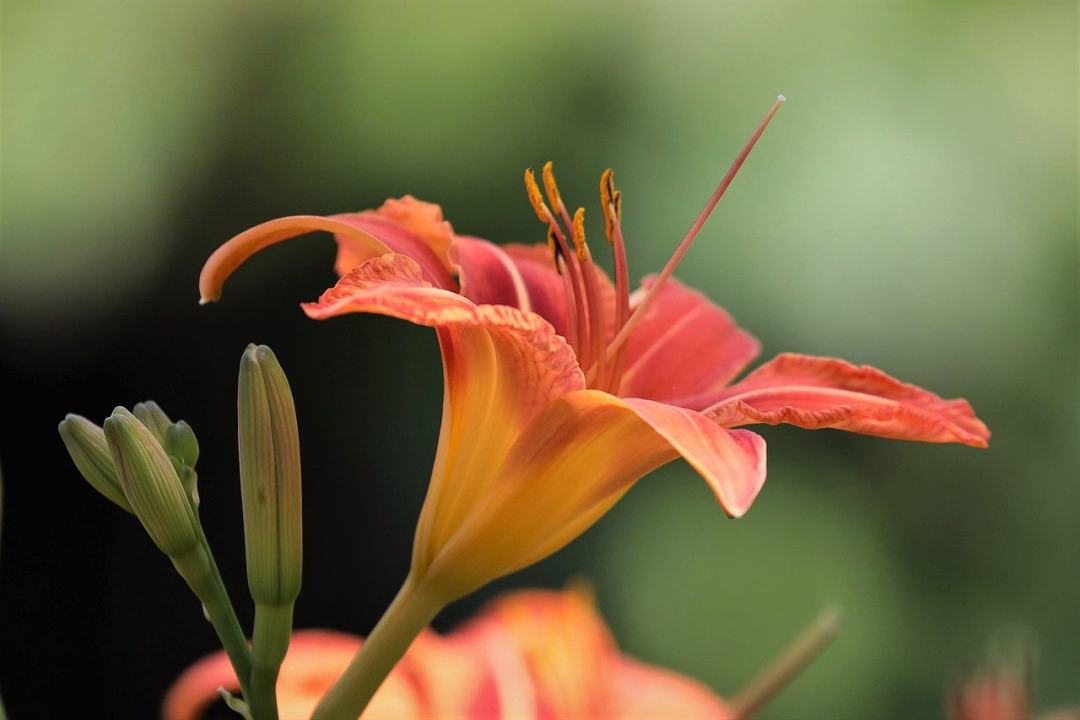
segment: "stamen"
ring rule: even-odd
[[[625,325],[629,317],[629,278],[625,244],[619,220],[619,207],[615,204],[622,196],[617,191],[614,195],[615,202],[606,206],[606,213],[613,229],[612,242],[616,275],[616,309],[615,330],[616,334]],[[610,363],[610,375],[605,384],[609,391],[614,394],[618,393],[622,369],[625,343],[618,347]]]
[[[601,374],[605,364],[604,349],[604,309],[599,290],[599,286],[596,274],[597,270],[592,260],[591,253],[587,244],[584,226],[585,208],[579,207],[575,212],[572,223],[573,239],[578,256],[584,281],[589,326],[583,343],[588,349],[581,361],[582,368],[590,368],[589,373],[597,375]]]
[[[553,172],[553,161],[547,161],[542,168],[542,175],[545,191],[549,201],[568,227],[570,226],[570,218],[566,208],[561,198]]]
[[[569,277],[569,291],[566,295],[568,316],[574,314],[575,320],[571,325],[577,330],[567,338],[575,352],[580,353],[586,346],[586,318],[587,298],[576,256],[570,252],[565,236],[544,200],[537,185],[534,172],[529,168],[523,173],[529,200],[541,222],[548,225],[548,240],[556,260],[556,268],[562,274],[564,269]],[[566,221],[569,229],[571,225],[568,217]],[[563,262],[560,266],[559,260],[560,256]]]
[[[561,251],[558,245],[557,240],[552,229],[549,226],[547,233],[547,243],[552,256],[552,262],[557,271],[561,272],[560,263]]]
[[[531,168],[527,168],[524,173],[524,177],[528,198],[540,222],[547,224],[553,220],[552,216],[544,201],[536,181],[534,173]]]
[[[579,317],[583,314],[578,312],[578,307],[574,301],[575,293],[572,276],[567,270],[565,258],[560,254],[556,261],[556,267],[563,281],[564,295],[567,299],[567,338],[576,355],[580,346],[581,332],[579,328]]]
[[[604,212],[605,228],[605,233],[609,243],[613,243],[613,234],[614,236],[613,224],[609,216],[608,207],[614,205],[616,212],[616,218],[621,220],[621,193],[615,188],[613,171],[609,167],[601,174],[600,184],[601,206]]]
[[[584,220],[585,211],[583,207],[579,207],[576,211],[571,224],[572,230],[572,238],[579,260],[584,263],[588,260],[591,260],[591,256],[587,258],[588,250],[585,239]]]
[[[629,316],[629,279],[625,245],[620,225],[621,213],[621,193],[615,185],[613,171],[609,168],[602,173],[599,186],[602,212],[604,213],[605,235],[613,250],[616,281],[616,302],[614,328],[615,333],[624,325]],[[606,377],[598,374],[591,379],[596,387],[617,394],[621,371],[622,353],[617,351],[613,356],[605,356],[604,360],[608,361]]]
[[[617,350],[627,339],[671,276],[714,209],[724,194],[767,126],[786,99],[783,95],[779,95],[738,155],[694,222],[653,284],[648,290],[626,323],[620,329],[607,348],[607,358],[612,358]]]

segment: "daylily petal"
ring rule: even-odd
[[[664,286],[627,342],[619,394],[626,397],[646,398],[693,409],[702,409],[714,403],[715,397],[761,350],[757,339],[737,326],[729,314],[700,293],[672,279]],[[636,295],[651,286],[653,279],[648,278]]]
[[[417,200],[410,195],[399,199],[389,199],[377,210],[335,215],[331,217],[361,229],[380,239],[391,251],[412,257],[423,268],[425,277],[438,287],[456,289],[452,274],[453,269],[449,259],[449,249],[454,237],[450,224],[444,221],[440,206]],[[352,242],[349,237],[335,234],[339,249],[334,269],[342,275],[373,256],[365,246]]]
[[[389,222],[418,238],[433,252],[445,268],[451,269],[449,258],[449,249],[455,237],[451,224],[444,219],[441,207],[437,204],[421,201],[411,195],[406,195],[400,198],[392,198],[385,201],[378,209],[354,214],[361,217],[375,217]],[[340,273],[342,273],[359,263],[354,263]]]
[[[451,635],[454,642],[468,644],[487,661],[493,683],[482,699],[486,713],[469,715],[474,718],[512,718],[519,720],[547,718],[606,718],[626,720],[649,720],[664,718],[726,720],[733,715],[720,698],[699,682],[661,668],[653,667],[621,654],[589,593],[573,588],[562,591],[518,591],[491,602],[479,617]]]
[[[397,201],[389,201],[377,211],[329,216],[302,215],[279,218],[255,226],[235,236],[217,249],[205,263],[199,279],[200,296],[203,302],[219,300],[224,282],[243,262],[262,249],[283,241],[313,232],[322,231],[333,233],[340,248],[335,266],[340,275],[369,259],[391,252],[408,255],[422,268],[425,279],[440,288],[457,289],[446,256],[449,241],[442,238],[438,227],[448,224],[433,221],[432,212],[441,213],[438,207],[407,197]],[[431,226],[425,230],[425,218]],[[413,230],[420,230],[424,235],[417,235]]]
[[[692,679],[668,670],[623,657],[619,659],[609,671],[612,684],[611,695],[614,699],[611,717],[621,720],[654,720],[658,718],[677,718],[681,720],[734,720],[735,713],[706,686]]]
[[[563,591],[518,591],[490,603],[480,617],[460,632],[462,638],[486,649],[500,703],[501,717],[584,718],[603,717],[609,713],[611,703],[607,674],[611,660],[618,657],[616,645],[590,597],[581,591],[571,589]],[[505,653],[491,653],[492,648],[509,648],[516,657],[512,659]],[[516,668],[517,675],[506,673],[507,668]],[[501,659],[507,667],[496,666]],[[531,703],[531,713],[525,709]]]
[[[304,304],[304,310],[313,318],[321,319],[352,312],[368,312],[389,315],[437,328],[444,361],[445,386],[443,424],[431,482],[416,534],[414,569],[426,567],[435,548],[441,547],[497,479],[494,466],[509,450],[527,424],[556,397],[585,387],[585,382],[571,348],[542,317],[506,306],[476,305],[458,294],[428,286],[410,259],[399,256],[386,256],[368,261],[345,276],[316,303]]]
[[[985,447],[991,433],[975,415],[970,405],[964,400],[946,400],[917,386],[904,383],[870,366],[856,366],[842,360],[793,354],[781,354],[720,394],[716,404],[706,411],[707,415],[726,427],[755,423],[777,424],[788,423],[809,429],[832,428],[885,437],[932,442],[958,442],[977,447]]]
[[[462,294],[477,304],[502,304],[537,313],[550,322],[559,334],[565,337],[567,332],[567,304],[563,280],[555,269],[550,252],[546,246],[502,246],[477,238],[457,236],[450,251],[450,258],[458,270]]]
[[[341,674],[361,644],[360,638],[347,634],[325,630],[302,630],[294,633],[279,675],[277,690],[279,713],[282,720],[303,720],[309,717],[321,696]],[[162,715],[165,720],[197,720],[218,697],[218,687],[234,692],[239,689],[239,684],[224,652],[220,651],[204,658],[190,667],[173,683],[163,702]],[[395,671],[381,687],[372,702],[369,712],[371,717],[421,717],[421,699],[409,681],[401,672]]]
[[[473,496],[474,504],[453,536],[441,545],[431,564],[430,574],[453,576],[456,591],[464,592],[544,558],[574,539],[603,515],[640,476],[681,454],[705,478],[729,515],[742,515],[760,488],[765,474],[764,443],[758,436],[725,430],[696,412],[643,400],[623,400],[601,391],[583,390],[561,396],[527,426],[508,453],[500,443],[481,452],[489,463],[475,468],[490,475],[481,481],[486,490]],[[470,377],[473,384],[484,384],[484,377]],[[505,456],[501,465],[492,466],[492,459]],[[467,421],[469,413],[462,413],[458,422]]]
[[[764,439],[750,431],[725,429],[700,412],[648,400],[625,398],[624,402],[698,472],[710,487],[724,510],[733,517],[740,517],[747,511],[759,492],[766,478],[766,449]]]
[[[488,659],[471,644],[458,641],[459,631],[445,637],[427,629],[415,639],[396,669],[410,681],[423,705],[423,718],[434,720],[438,718],[487,719],[498,718],[497,705],[486,708],[489,712],[474,714],[478,701],[490,684]],[[368,712],[363,717],[375,718],[384,716]],[[385,716],[404,719],[412,717],[402,714]]]
[[[523,244],[510,243],[499,246],[513,260],[529,289],[534,311],[549,320],[562,334],[566,323],[566,298],[562,277],[554,268],[551,251],[546,243],[534,244]],[[616,290],[610,278],[601,268],[592,264],[599,301],[605,324],[603,337],[607,342],[614,334],[614,310],[616,302]]]

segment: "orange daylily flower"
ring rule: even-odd
[[[615,283],[593,262],[580,208],[572,217],[562,202],[550,163],[543,168],[546,203],[531,172],[525,173],[530,202],[548,229],[547,245],[500,245],[455,233],[438,206],[406,196],[369,211],[331,216],[288,216],[253,227],[228,241],[209,258],[199,280],[202,302],[217,301],[226,278],[251,255],[272,244],[317,230],[333,232],[339,248],[336,269],[343,277],[316,302],[302,305],[308,315],[319,320],[351,313],[379,313],[437,329],[445,371],[444,413],[435,466],[415,537],[412,576],[437,587],[446,602],[501,576],[540,560],[572,540],[605,513],[640,476],[681,455],[703,477],[729,516],[745,514],[765,480],[765,442],[742,425],[787,423],[810,429],[833,428],[893,438],[985,446],[990,433],[964,400],[947,400],[869,367],[859,367],[837,359],[788,354],[778,356],[737,382],[731,383],[759,352],[759,343],[716,304],[670,277],[779,105],[779,100],[752,136],[663,271],[631,294],[620,218],[622,199],[609,170],[602,175],[600,190],[606,235],[615,257]]]
[[[429,630],[422,633],[376,694],[363,718],[486,720],[507,719],[604,718],[608,720],[641,720],[661,718],[728,719],[734,716],[726,703],[701,683],[621,654],[590,598],[580,591],[521,591],[494,601],[480,616],[446,637]],[[362,642],[357,636],[323,630],[295,631],[278,683],[278,698],[281,720],[302,720],[310,716],[319,698],[338,677]],[[228,659],[220,651],[199,661],[181,675],[169,691],[162,707],[164,720],[197,720],[217,696],[217,688],[237,690],[238,684]]]

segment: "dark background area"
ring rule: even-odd
[[[520,184],[521,168],[555,159],[567,201],[595,210],[596,178],[611,164],[623,187],[632,276],[657,270],[777,91],[790,98],[678,274],[723,305],[773,353],[792,349],[870,363],[944,395],[967,397],[995,432],[990,450],[908,444],[825,432],[768,429],[770,480],[747,518],[728,521],[689,468],[678,462],[641,482],[595,529],[554,557],[449,608],[436,625],[447,630],[501,590],[590,578],[615,634],[627,651],[700,678],[730,695],[826,602],[844,605],[849,623],[835,647],[772,706],[769,717],[937,717],[945,684],[982,657],[985,640],[1002,625],[1021,623],[1040,642],[1040,706],[1080,702],[1080,571],[1076,187],[1076,4],[788,2],[404,5],[251,3],[3,2],[0,284],[0,391],[6,416],[0,442],[5,494],[0,570],[0,688],[12,717],[152,717],[171,679],[216,644],[197,604],[135,521],[81,482],[54,429],[69,410],[100,422],[114,406],[151,398],[196,428],[204,524],[243,623],[249,625],[235,443],[235,382],[240,355],[248,341],[270,344],[290,376],[299,412],[305,487],[305,577],[295,625],[367,633],[402,581],[435,447],[443,387],[433,333],[386,319],[354,316],[317,324],[297,308],[332,282],[333,243],[326,237],[291,242],[256,257],[230,281],[222,304],[197,307],[196,278],[205,256],[232,234],[272,216],[364,209],[406,192],[441,204],[456,230],[501,241],[542,241]]]

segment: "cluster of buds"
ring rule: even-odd
[[[190,426],[184,420],[174,423],[155,402],[138,403],[131,412],[123,407],[116,407],[102,427],[79,415],[69,414],[59,425],[59,432],[76,467],[91,486],[119,507],[136,515],[158,547],[171,558],[180,555],[198,544],[196,509],[198,504],[197,477],[194,468],[199,452],[198,443]]]
[[[139,403],[130,410],[117,406],[101,427],[82,416],[70,414],[59,424],[59,433],[78,471],[97,492],[138,519],[155,544],[170,560],[201,603],[207,620],[212,624],[237,675],[244,698],[229,703],[256,720],[277,720],[275,682],[291,636],[293,605],[300,589],[302,559],[299,443],[294,403],[287,379],[269,347],[249,345],[241,362],[238,401],[238,430],[249,590],[255,605],[255,624],[251,646],[239,623],[200,521],[196,466],[200,447],[192,428],[185,421],[174,422],[154,401]]]

